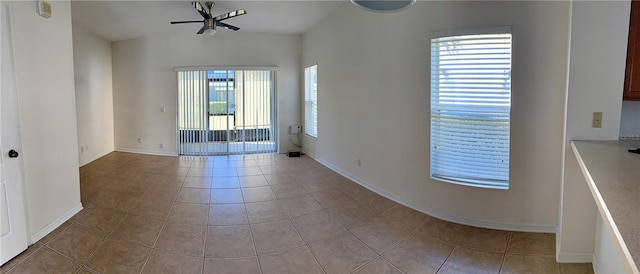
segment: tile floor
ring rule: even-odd
[[[2,273],[417,273],[592,273],[592,264],[557,264],[554,259],[555,238],[553,234],[523,233],[476,228],[442,221],[410,209],[373,193],[324,167],[308,157],[291,158],[281,155],[261,155],[218,157],[166,157],[114,152],[80,168],[82,202],[85,208],[70,220],[1,268]]]

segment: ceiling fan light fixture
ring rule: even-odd
[[[351,0],[352,4],[364,10],[380,13],[388,13],[397,12],[405,9],[409,7],[414,4],[417,0]]]
[[[216,31],[215,27],[213,28],[208,28],[204,30],[203,34],[208,35],[212,35],[216,33]]]

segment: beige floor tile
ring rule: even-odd
[[[204,256],[204,246],[206,230],[206,226],[202,225],[176,224],[166,223],[163,229],[156,244],[156,248],[192,256]]]
[[[337,207],[347,202],[353,201],[353,198],[347,194],[339,190],[332,188],[328,188],[330,189],[326,189],[310,194],[325,208],[332,208]]]
[[[126,180],[122,180],[110,186],[111,190],[125,193],[132,194],[138,196],[142,196],[151,186],[150,184],[141,182]]]
[[[145,182],[156,185],[157,186],[168,186],[181,187],[184,181],[185,176],[171,176],[163,174],[150,174],[146,173],[148,174],[139,175],[142,177],[142,181]]]
[[[84,267],[82,268],[77,272],[75,273],[78,274],[94,274],[98,273],[88,268]]]
[[[382,256],[388,261],[403,271],[409,273],[435,273],[444,262],[454,248],[454,245],[420,233],[414,233],[393,248],[385,252]]]
[[[469,228],[469,230],[462,239],[459,244],[468,248],[481,250],[486,251],[504,253],[506,250],[507,245],[511,232],[498,230],[479,228],[474,228]]]
[[[305,168],[303,169],[296,170],[294,171],[290,171],[290,174],[295,178],[298,180],[308,179],[313,178],[320,178],[321,176],[316,171],[312,169]]]
[[[427,216],[425,221],[417,230],[418,232],[452,243],[456,244],[461,241],[466,234],[471,228],[467,226],[454,223],[438,219],[433,217]]]
[[[256,256],[256,252],[252,238],[249,225],[240,225],[238,226],[209,226],[207,234],[205,255],[208,257],[228,258],[247,257]]]
[[[70,258],[77,263],[82,264],[87,260],[102,243],[106,239],[106,235],[94,229],[77,224],[73,224],[67,229],[61,233],[53,240],[47,244],[52,249]]]
[[[199,225],[206,225],[209,212],[209,205],[207,204],[189,203],[175,202],[168,217],[166,221],[170,223],[190,224]]]
[[[355,199],[359,199],[367,196],[373,194],[373,192],[360,185],[356,183],[348,183],[350,184],[345,184],[338,186],[340,187],[337,188],[346,193]]]
[[[320,178],[306,178],[299,180],[299,182],[300,186],[301,185],[310,193],[318,192],[324,190],[328,190],[334,188],[333,184],[327,182]]]
[[[356,274],[403,274],[403,272],[395,267],[391,264],[382,258],[378,257],[378,258],[369,263],[363,267],[354,272]]]
[[[247,211],[249,222],[253,224],[256,223],[260,223],[271,222],[281,220],[288,219],[288,215],[284,209],[278,201],[268,201],[264,202],[248,203],[245,204]]]
[[[60,274],[67,273],[75,273],[81,266],[45,247],[41,247],[30,256],[11,270],[11,273],[17,274],[42,273]]]
[[[80,218],[77,222],[84,225],[95,228],[99,230],[104,233],[108,234],[112,232],[121,221],[124,217],[126,213],[122,211],[116,209],[108,208],[100,206],[96,206],[88,209],[84,216]]]
[[[253,224],[251,226],[251,230],[257,251],[259,255],[269,254],[288,250],[305,244],[298,234],[292,223],[288,220],[283,220],[269,223]]]
[[[293,183],[289,184],[280,184],[271,186],[277,198],[280,199],[294,197],[298,197],[304,195],[306,195],[308,192],[301,184]]]
[[[167,217],[173,205],[173,201],[163,200],[158,200],[153,198],[143,197],[139,201],[136,207],[131,210],[130,213],[136,215],[164,221]]]
[[[407,228],[412,230],[420,226],[427,219],[427,215],[399,204],[382,213],[383,215],[392,220],[398,222],[402,224]]]
[[[184,188],[183,186],[180,190],[176,198],[176,202],[193,203],[201,203],[208,204],[210,199],[211,189],[195,188]]]
[[[38,241],[38,243],[44,245],[52,240],[65,230],[70,227],[73,223],[72,221],[66,221],[61,225],[48,234]],[[86,208],[82,211],[89,212],[94,212],[94,216],[96,213],[93,211],[89,210]]]
[[[208,222],[208,225],[236,225],[249,224],[248,218],[244,204],[211,204],[210,207]]]
[[[357,200],[357,201],[365,206],[370,208],[376,212],[378,213],[382,213],[386,211],[396,205],[398,204],[386,198],[374,193],[370,193],[370,194],[363,197]]]
[[[143,195],[143,197],[153,198],[154,199],[163,200],[174,201],[181,187],[177,186],[170,186],[156,185],[152,185]]]
[[[513,232],[509,241],[506,252],[510,254],[535,255],[544,255],[555,256],[556,249],[555,235],[550,233],[535,233]]]
[[[400,224],[380,216],[371,220],[371,221],[350,229],[351,232],[363,242],[378,253],[381,253],[399,242],[408,235],[411,231]]]
[[[263,175],[259,174],[261,175],[246,176],[242,176],[238,177],[239,183],[242,188],[259,187],[268,185],[268,183],[266,179]]]
[[[247,176],[262,175],[262,172],[260,168],[256,166],[252,167],[237,167],[236,169],[238,176]]]
[[[269,185],[273,185],[296,182],[295,178],[289,174],[285,173],[278,173],[274,174],[264,175]]]
[[[211,189],[210,204],[221,204],[240,203],[244,202],[242,194],[241,189]]]
[[[152,253],[142,273],[157,274],[171,274],[175,273],[190,274],[198,274],[202,273],[204,257],[195,257],[173,253],[168,252],[163,250],[155,249]]]
[[[107,240],[87,264],[88,267],[102,273],[139,273],[142,269],[152,249],[121,240],[112,238]]]
[[[1,267],[0,272],[20,273],[61,272],[93,273],[97,270],[108,272],[157,273],[335,273],[354,271],[358,273],[430,273],[439,269],[441,273],[494,272],[500,258],[505,258],[502,272],[530,272],[592,273],[592,264],[554,264],[555,241],[552,234],[521,233],[474,228],[438,220],[382,197],[326,168],[308,157],[292,158],[281,155],[236,155],[225,157],[170,157],[114,152],[80,168],[82,201],[85,209],[17,257]],[[90,261],[80,270],[83,259]]]
[[[323,207],[310,195],[305,195],[301,196],[282,199],[278,200],[287,213],[289,217],[293,218],[307,214],[323,210]]]
[[[42,245],[37,243],[31,245],[24,251],[15,257],[4,264],[0,266],[0,273],[6,273],[22,262],[33,254],[42,247]]]
[[[263,186],[261,187],[242,188],[242,193],[245,203],[261,202],[266,201],[276,200],[277,199],[270,186]]]
[[[148,247],[154,247],[156,241],[164,223],[162,221],[145,217],[134,215],[127,215],[113,233],[113,236],[118,238],[136,243]]]
[[[550,256],[534,256],[518,255],[514,255],[506,254],[504,260],[500,274],[501,273],[556,273],[557,267],[554,257]]]
[[[280,253],[270,255],[262,256],[259,259],[260,264],[263,274],[278,273],[315,273],[322,274],[324,273],[309,250],[305,245],[291,250]]]
[[[292,220],[301,236],[305,242],[310,243],[327,238],[347,229],[336,220],[325,210],[313,213],[292,219]]]
[[[459,246],[458,245],[437,273],[449,273],[453,274],[466,273],[498,273],[500,270],[504,255],[500,253],[496,253],[474,250]]]
[[[225,177],[213,177],[212,182],[212,188],[240,188],[238,177],[234,176],[227,176]]]
[[[285,166],[275,164],[277,165],[270,165],[262,166],[261,164],[260,169],[261,169],[263,174],[268,175],[266,174],[271,174],[284,173],[289,171],[284,167]]]
[[[186,177],[184,182],[182,186],[184,188],[212,188],[212,177]]]
[[[138,201],[140,200],[140,196],[132,194],[114,191],[108,191],[102,194],[103,196],[99,198],[98,203],[105,207],[112,208],[119,210],[126,211],[130,211],[137,206]]]
[[[235,168],[219,168],[214,165],[213,172],[213,176],[238,176],[237,172]]]
[[[325,271],[329,273],[349,273],[364,265],[368,262],[374,259],[377,255],[374,251],[361,242],[349,232],[346,231],[331,237],[314,243],[309,246],[311,250]]]
[[[344,226],[348,228],[354,227],[370,221],[372,219],[377,215],[372,209],[358,203],[354,201],[349,201],[344,203],[337,207],[326,209],[332,217]]]
[[[187,175],[187,177],[209,177],[213,176],[214,173],[212,168],[211,168],[191,167],[188,172]]]
[[[565,263],[561,263],[559,264],[558,265],[558,272],[561,274],[590,274],[594,273],[593,265],[590,263],[581,263],[571,264]]]
[[[261,274],[260,270],[257,257],[253,257],[251,258],[230,259],[212,258],[205,258],[203,274],[240,274],[238,273],[247,274]]]

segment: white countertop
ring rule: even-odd
[[[622,141],[572,141],[571,145],[589,186],[601,215],[611,234],[615,239],[616,247],[627,270],[632,273],[639,273],[640,263],[640,154],[629,153],[628,149],[640,148],[640,140],[624,140]]]

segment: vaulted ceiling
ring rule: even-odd
[[[72,19],[74,24],[81,26],[110,41],[116,41],[167,33],[196,33],[202,25],[196,24],[186,24],[170,25],[171,21],[203,20],[192,6],[190,1],[88,1],[72,0]],[[248,14],[230,19],[224,22],[240,27],[240,31],[285,34],[302,34],[323,19],[330,13],[337,8],[349,2],[345,0],[316,0],[281,1],[273,0],[245,1],[236,1],[225,0],[216,2],[212,12],[214,16],[238,9],[245,9]]]

